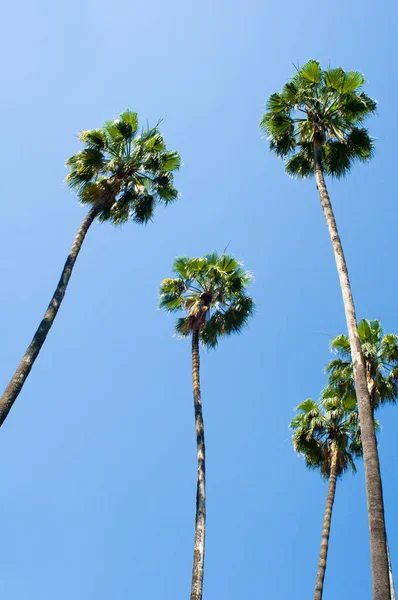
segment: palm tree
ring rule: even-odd
[[[203,588],[206,510],[205,477],[205,444],[200,385],[200,369],[199,342],[209,348],[216,348],[219,338],[234,333],[240,333],[255,309],[253,300],[246,295],[246,289],[251,280],[251,276],[234,257],[223,254],[212,253],[200,258],[179,257],[174,261],[173,270],[176,277],[162,280],[160,291],[160,307],[170,312],[185,311],[185,316],[177,319],[175,328],[178,335],[184,337],[191,336],[192,348],[192,377],[197,447],[197,477],[196,518],[191,589],[190,600],[201,600]]]
[[[309,60],[279,92],[272,94],[267,101],[265,113],[261,121],[261,127],[269,137],[271,150],[286,161],[286,173],[301,179],[314,174],[322,207],[329,231],[338,272],[343,299],[354,368],[354,378],[358,399],[358,408],[363,440],[365,476],[368,505],[372,571],[373,600],[389,600],[388,561],[386,551],[386,537],[383,501],[379,462],[370,398],[367,386],[365,366],[358,333],[354,304],[344,255],[325,181],[325,174],[339,178],[349,173],[355,161],[367,162],[373,155],[373,142],[362,123],[376,108],[376,103],[363,92],[364,77],[361,73],[345,71],[341,68],[322,70],[318,61]]]
[[[323,589],[327,558],[332,514],[336,488],[336,481],[350,468],[355,474],[356,470],[354,460],[362,455],[362,450],[357,410],[348,411],[338,397],[324,399],[318,404],[311,399],[307,399],[297,407],[297,413],[290,424],[290,428],[294,430],[293,439],[294,449],[304,457],[307,467],[311,469],[319,469],[321,476],[329,481],[323,524],[321,543],[315,589],[314,600],[321,600],[323,595]]]
[[[370,320],[362,319],[357,326],[366,370],[367,384],[371,401],[371,407],[373,412],[385,403],[396,403],[398,396],[398,335],[389,333],[386,335],[381,324],[378,320]],[[332,350],[337,354],[337,358],[331,361],[326,368],[329,378],[328,385],[323,393],[327,395],[334,395],[338,393],[348,407],[356,405],[356,398],[351,353],[349,341],[346,335],[342,334],[333,338],[330,345]]]
[[[372,413],[386,403],[396,403],[398,396],[398,335],[389,333],[386,335],[381,324],[378,320],[370,320],[362,319],[358,325],[358,331],[365,363],[368,389],[371,401]],[[357,402],[356,397],[350,346],[349,341],[346,335],[342,334],[335,337],[331,342],[331,348],[339,356],[327,365],[326,371],[329,375],[329,381],[323,393],[325,397],[332,397],[338,394],[347,408],[354,408]],[[395,600],[395,590],[388,542],[386,546],[389,574],[391,600]]]
[[[116,225],[122,224],[130,220],[139,224],[147,223],[152,217],[157,204],[168,204],[177,198],[177,192],[173,185],[173,172],[180,167],[180,155],[176,152],[168,151],[164,140],[158,128],[150,128],[139,133],[137,113],[126,110],[117,120],[106,122],[101,128],[82,132],[79,138],[85,147],[66,161],[70,171],[66,179],[70,187],[76,189],[80,202],[89,206],[90,210],[79,228],[53,296],[40,324],[16,371],[0,399],[0,426],[2,425],[21,390],[43,345],[60,307],[74,266],[88,229],[95,220],[108,221]]]

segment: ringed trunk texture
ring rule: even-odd
[[[338,272],[345,311],[353,365],[353,373],[357,398],[360,424],[362,437],[369,526],[372,575],[372,600],[390,600],[390,591],[383,498],[378,454],[371,403],[367,385],[365,365],[358,333],[354,304],[345,259],[330,200],[323,175],[322,160],[322,139],[317,133],[314,138],[314,147],[315,177],[322,207],[329,231]]]
[[[197,328],[192,331],[192,377],[194,401],[197,448],[197,459],[198,463],[197,470],[196,520],[195,529],[193,564],[191,591],[190,600],[201,600],[203,591],[204,565],[205,537],[206,511],[205,474],[205,450],[204,427],[202,412],[202,407],[200,385],[199,330]]]
[[[374,395],[376,386],[375,385],[375,381],[371,375],[371,365],[365,360],[365,365],[366,369],[368,390],[371,402],[372,410],[372,414],[374,417],[375,404]],[[387,539],[386,547],[388,564],[389,578],[390,590],[390,594],[391,600],[396,600],[395,589],[390,555],[388,541]]]
[[[81,248],[87,232],[94,220],[101,210],[101,205],[94,205],[89,212],[83,221],[78,231],[66,261],[59,281],[52,298],[41,322],[31,342],[13,376],[0,399],[0,426],[3,424],[7,416],[19,394],[45,341],[48,333],[54,321],[65,294],[68,283],[79,252]]]
[[[322,600],[323,592],[323,586],[326,568],[331,523],[332,513],[335,496],[337,473],[337,451],[334,447],[332,450],[333,453],[331,463],[331,468],[324,516],[322,534],[320,551],[314,596],[314,600]]]

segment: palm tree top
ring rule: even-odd
[[[131,219],[138,223],[145,223],[152,218],[156,204],[167,205],[179,196],[173,184],[173,172],[179,169],[181,160],[177,152],[168,150],[164,139],[157,126],[139,131],[138,118],[137,113],[127,110],[114,120],[105,122],[102,127],[81,132],[79,139],[85,146],[65,162],[70,171],[66,179],[70,187],[76,189],[80,200],[84,204],[95,204],[102,201],[103,207],[98,219],[104,221],[108,220],[117,226]]]
[[[389,333],[385,334],[381,323],[377,320],[362,319],[358,325],[358,331],[365,363],[372,405],[375,409],[385,402],[396,403],[398,395],[398,335]],[[330,345],[332,350],[339,356],[330,362],[325,369],[329,377],[329,382],[324,391],[324,396],[339,394],[347,407],[354,407],[356,403],[356,398],[349,340],[346,335],[340,334],[333,339]]]
[[[296,409],[297,413],[290,423],[290,427],[293,431],[293,446],[297,453],[303,456],[307,467],[311,469],[318,469],[322,477],[329,478],[331,468],[332,448],[337,449],[337,477],[341,475],[350,468],[354,473],[356,472],[355,459],[362,456],[362,448],[358,415],[356,410],[347,410],[339,397],[323,399],[318,404],[310,398],[301,403]]]
[[[254,311],[254,301],[245,293],[252,279],[251,274],[243,268],[242,264],[231,256],[214,252],[199,258],[191,258],[184,256],[176,258],[173,265],[173,271],[176,277],[164,279],[161,284],[159,307],[170,312],[186,311],[186,315],[176,320],[176,331],[179,336],[186,337],[196,328],[199,332],[199,338],[203,345],[213,348],[217,345],[220,337],[234,333],[240,333]]]
[[[309,60],[283,87],[280,93],[272,93],[266,104],[266,111],[261,120],[260,127],[267,135],[270,141],[270,148],[278,156],[286,160],[286,172],[292,176],[303,178],[314,174],[314,140],[317,139],[322,145],[322,162],[325,173],[338,178],[348,174],[355,159],[366,163],[372,157],[374,145],[366,129],[361,126],[364,120],[376,110],[376,102],[365,94],[362,89],[365,79],[361,73],[353,71],[345,71],[341,68],[330,68],[323,70],[317,60]]]

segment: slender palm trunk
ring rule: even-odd
[[[395,588],[393,576],[391,561],[388,543],[387,541],[387,554],[388,560],[389,576],[390,586],[391,600],[396,600]]]
[[[314,140],[315,177],[322,207],[329,231],[338,272],[344,305],[352,357],[354,379],[356,391],[363,447],[370,541],[373,600],[390,600],[390,591],[383,498],[378,453],[371,404],[368,389],[364,361],[357,326],[354,304],[345,259],[330,200],[324,180],[322,165],[322,144],[320,136],[316,133]]]
[[[44,343],[48,333],[54,321],[65,294],[70,277],[78,255],[83,243],[86,234],[90,226],[101,210],[100,204],[93,206],[83,221],[78,231],[66,261],[59,281],[50,303],[38,328],[31,342],[13,376],[0,399],[0,427],[6,418],[21,390]]]
[[[197,472],[196,518],[194,547],[192,579],[190,600],[202,600],[204,568],[205,532],[206,513],[205,476],[205,450],[204,427],[202,412],[202,407],[200,385],[200,377],[199,372],[200,368],[199,347],[199,331],[197,328],[192,331],[192,377],[195,413],[195,420],[197,447],[197,459],[198,463]]]
[[[331,523],[332,513],[335,496],[337,473],[337,450],[333,447],[332,452],[331,468],[324,516],[322,534],[320,551],[314,596],[314,600],[322,600],[323,592],[323,586],[326,568]]]

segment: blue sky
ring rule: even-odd
[[[15,2],[5,6],[0,43],[3,57],[1,107],[2,114],[0,264],[1,385],[5,386],[44,312],[77,229],[86,212],[64,184],[64,160],[78,149],[76,134],[112,118],[127,107],[138,112],[143,124],[164,117],[161,127],[170,148],[180,151],[184,164],[175,181],[182,195],[178,203],[157,213],[154,224],[119,228],[95,224],[87,237],[55,326],[0,436],[1,499],[0,592],[8,600],[184,599],[189,596],[194,526],[196,462],[189,343],[173,338],[173,319],[157,310],[157,289],[177,254],[200,255],[227,246],[256,275],[252,292],[258,304],[257,314],[243,336],[223,341],[216,351],[202,354],[202,385],[207,448],[208,516],[204,600],[274,598],[307,600],[313,592],[327,485],[293,453],[288,427],[295,405],[309,396],[316,398],[324,384],[323,367],[329,360],[328,340],[345,329],[344,314],[332,252],[313,180],[299,183],[285,176],[282,163],[271,155],[257,127],[266,97],[291,77],[294,62],[317,58],[324,63],[365,72],[368,93],[379,101],[378,115],[369,120],[370,133],[376,138],[376,156],[368,166],[357,166],[347,180],[329,185],[346,254],[359,317],[380,318],[388,331],[397,331],[395,250],[397,214],[395,187],[394,85],[396,9],[392,1],[384,2],[382,11],[355,0],[349,3],[230,1],[185,2],[71,0],[68,4]],[[348,475],[338,485],[324,598],[370,599],[370,572],[363,468],[355,477]],[[381,411],[380,451],[392,565],[398,558],[396,408]]]

